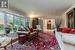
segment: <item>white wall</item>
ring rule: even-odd
[[[67,19],[66,14],[64,14],[61,16],[63,20],[63,25],[62,23],[63,27],[67,27]]]

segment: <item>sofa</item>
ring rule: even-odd
[[[20,44],[24,44],[26,41],[30,41],[36,37],[38,36],[38,35],[37,31],[29,32],[24,32],[26,31],[22,32],[24,31],[19,32],[21,31],[17,32],[18,36],[18,39]]]
[[[61,49],[62,50],[64,50],[64,41],[63,43],[61,32],[59,32],[55,31],[55,35],[59,45]]]
[[[75,29],[68,28],[64,28],[60,31],[59,31],[61,35],[62,41],[69,44],[75,45]]]
[[[75,34],[63,34],[62,32],[61,36],[62,34],[62,38],[63,42],[70,44],[75,45]]]

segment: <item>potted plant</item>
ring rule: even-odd
[[[58,32],[59,30],[59,29],[62,23],[62,19],[61,18],[57,18],[55,22],[56,28]]]
[[[11,26],[9,25],[8,24],[5,28],[6,35],[10,33],[11,30]]]

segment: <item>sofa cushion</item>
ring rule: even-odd
[[[69,32],[72,34],[75,34],[75,29],[73,29]]]
[[[33,28],[29,28],[30,32],[33,32],[34,31]]]
[[[62,32],[65,33],[70,33],[71,29],[72,28],[63,28]]]

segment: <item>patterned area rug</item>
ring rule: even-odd
[[[12,47],[10,46],[7,47],[7,50],[61,50],[55,37],[54,33],[39,33],[39,36],[35,38],[29,42],[27,42],[24,44],[23,45],[18,43],[18,42],[14,44],[13,45]]]

